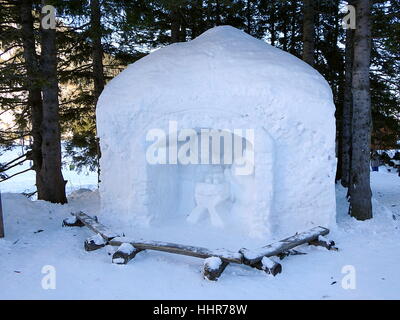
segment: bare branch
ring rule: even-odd
[[[29,168],[20,172],[7,177],[7,178],[0,180],[0,183],[8,180],[11,179],[11,178],[16,176],[22,174],[31,170],[34,170],[31,168]]]

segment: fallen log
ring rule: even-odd
[[[94,251],[104,247],[107,245],[107,241],[99,234],[95,234],[97,235],[92,236],[85,240],[84,245],[85,250],[88,251]]]
[[[242,254],[222,249],[211,250],[206,248],[191,246],[183,245],[174,243],[170,243],[158,241],[144,241],[142,240],[138,241],[122,237],[118,237],[120,238],[115,238],[109,241],[109,244],[115,246],[119,246],[124,243],[130,243],[134,247],[138,249],[145,250],[150,250],[159,251],[189,256],[206,259],[210,257],[219,257],[222,261],[241,264],[242,262]]]
[[[289,255],[306,254],[292,249],[300,245],[305,244],[322,246],[330,250],[337,249],[334,242],[323,237],[329,233],[328,229],[321,227],[316,227],[302,233],[298,233],[293,236],[255,250],[251,250],[243,248],[236,252],[223,249],[216,249],[212,250],[205,248],[159,241],[132,240],[126,237],[122,237],[98,222],[97,218],[93,218],[82,212],[72,214],[73,218],[65,219],[62,226],[86,226],[97,234],[89,238],[85,242],[85,250],[92,251],[104,247],[107,245],[119,248],[113,253],[112,262],[118,264],[126,264],[136,256],[140,252],[144,250],[151,250],[183,255],[205,259],[203,267],[203,276],[208,279],[214,281],[218,279],[229,263],[244,264],[263,271],[274,276],[282,272],[282,265],[271,259],[272,256],[277,256],[281,259]]]
[[[205,259],[203,267],[203,277],[211,281],[217,281],[218,279],[229,263],[225,261],[224,261],[218,257],[210,257],[206,259]]]
[[[119,234],[115,233],[105,226],[99,223],[95,218],[91,217],[86,214],[82,212],[77,212],[79,213],[72,213],[73,217],[74,216],[82,223],[91,230],[97,234],[98,234],[107,242],[112,239],[120,236]]]
[[[112,257],[112,262],[115,264],[126,264],[136,256],[139,252],[144,251],[136,248],[131,245],[132,244],[126,243],[122,243],[119,247],[114,253]]]
[[[279,257],[280,260],[282,260],[287,257],[293,255],[306,255],[306,253],[302,252],[293,249],[289,250],[288,250],[281,253],[276,256]]]
[[[85,226],[76,216],[72,216],[63,220],[62,227],[81,227]]]
[[[239,251],[243,256],[243,263],[252,266],[256,266],[264,257],[268,257],[277,256],[283,252],[290,250],[297,246],[311,242],[315,240],[320,236],[328,235],[329,230],[325,228],[321,227],[316,227],[304,232],[303,232],[269,245],[263,247],[259,249],[254,250],[250,250],[245,248],[240,249]]]
[[[335,242],[324,237],[325,236],[320,235],[318,238],[309,242],[309,245],[318,246],[324,247],[325,248],[329,250],[333,250],[338,251],[338,249],[339,248],[335,247]]]
[[[263,257],[260,261],[251,265],[248,265],[259,270],[261,270],[265,272],[274,276],[282,272],[282,265],[267,257]]]

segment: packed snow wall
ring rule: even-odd
[[[97,108],[97,122],[102,154],[100,191],[103,217],[128,227],[168,223],[209,223],[209,228],[227,228],[232,226],[252,237],[264,237],[270,234],[297,232],[316,225],[329,226],[335,222],[335,196],[334,183],[336,162],[334,105],[329,85],[317,71],[297,58],[229,26],[212,28],[191,42],[174,44],[158,50],[133,64],[108,83],[99,100]],[[252,173],[246,176],[231,175],[236,163],[214,165],[173,163],[151,164],[148,158],[149,148],[154,147],[151,132],[165,133],[164,138],[167,142],[161,145],[160,150],[171,146],[170,137],[190,128],[195,136],[204,128],[235,133],[247,142],[246,130],[252,130],[254,137],[249,145],[253,146]]]

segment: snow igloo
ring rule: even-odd
[[[296,57],[230,26],[221,26],[209,30],[192,41],[170,45],[155,51],[131,65],[108,83],[98,102],[97,111],[97,123],[102,155],[100,192],[102,217],[117,221],[126,228],[171,224],[186,225],[201,224],[203,230],[212,228],[236,230],[249,237],[264,238],[269,235],[294,233],[318,225],[328,227],[335,222],[335,124],[333,99],[329,85],[317,71]],[[211,135],[207,139],[206,132],[220,134],[220,138]]]

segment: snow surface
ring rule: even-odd
[[[245,238],[254,237],[265,241],[272,235],[284,235],[319,225],[329,227],[335,223],[335,197],[334,182],[336,165],[335,150],[335,110],[330,87],[318,72],[294,56],[260,41],[233,27],[221,26],[209,30],[194,40],[161,48],[133,64],[108,83],[99,100],[97,108],[97,123],[102,152],[101,164],[102,172],[100,191],[102,205],[100,218],[109,224],[134,230],[147,225],[154,227],[164,226],[162,233],[175,230],[177,223],[182,234],[210,237],[217,233],[225,234],[227,238],[237,237],[240,244]],[[195,206],[195,186],[204,180],[208,170],[218,169],[223,173],[229,172],[229,167],[206,168],[200,165],[151,165],[146,162],[146,150],[150,143],[145,141],[148,130],[158,128],[168,133],[169,121],[177,121],[176,131],[186,128],[235,129],[255,129],[255,172],[253,176],[236,177],[231,185],[234,201],[230,210],[221,215],[225,227],[217,232],[206,218],[195,227],[188,226],[186,219]],[[225,245],[230,245],[218,235],[216,240]]]
[[[344,189],[337,187],[338,224],[327,237],[337,243],[339,251],[328,251],[322,247],[306,246],[297,249],[308,254],[288,257],[281,261],[283,272],[275,277],[268,277],[264,272],[244,266],[229,264],[217,283],[205,281],[202,276],[203,260],[194,258],[158,252],[141,252],[126,266],[113,265],[107,248],[88,253],[83,250],[83,241],[93,234],[86,228],[61,228],[62,220],[74,212],[81,210],[95,216],[99,209],[99,192],[76,192],[69,196],[69,204],[61,206],[39,201],[31,201],[22,195],[9,193],[2,193],[6,232],[6,238],[0,241],[0,299],[291,299],[400,299],[400,279],[398,272],[400,265],[400,179],[396,174],[383,172],[371,172],[371,179],[374,196],[374,219],[363,222],[357,221],[347,215]],[[130,235],[148,239],[161,238],[171,241],[181,237],[181,243],[205,246],[211,248],[218,247],[218,238],[197,238],[197,234],[184,233],[171,227],[170,234],[161,234],[156,228],[147,234],[142,230]],[[54,266],[56,271],[56,290],[43,290],[41,284],[44,275],[41,271],[45,265]],[[356,273],[356,289],[343,289],[341,284],[346,274],[342,273],[342,268],[349,265],[354,266]],[[260,243],[247,243],[247,248],[258,248]],[[234,244],[228,249],[237,250],[241,247]],[[9,188],[15,190],[16,186]]]
[[[93,190],[97,188],[97,172],[93,172],[86,169],[86,168],[79,173],[74,170],[72,164],[73,163],[72,159],[64,155],[63,160],[63,166],[62,171],[64,179],[67,180],[66,189],[68,193],[77,192],[85,192],[85,190]],[[35,182],[35,172],[32,170],[17,176],[16,176],[9,180],[0,183],[0,191],[7,192],[20,193],[24,192],[29,193],[36,191]],[[0,156],[0,163],[6,163],[13,160],[27,151],[22,146],[18,146],[11,150],[6,152]],[[7,174],[11,175],[32,167],[32,161],[27,161],[22,164],[8,171]]]

